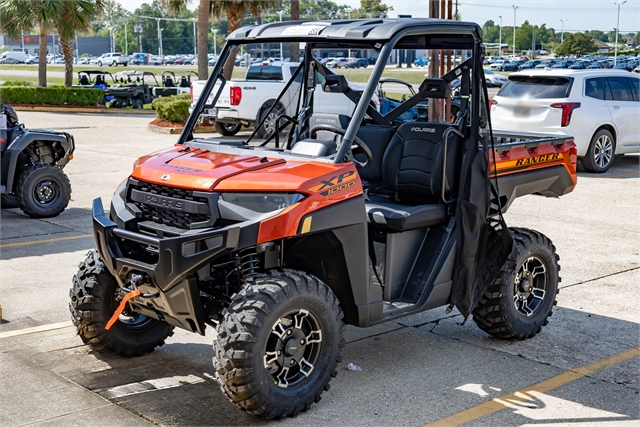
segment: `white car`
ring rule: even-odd
[[[499,87],[503,86],[508,80],[507,77],[500,74],[498,74],[487,68],[484,68],[484,72],[486,81],[488,86]]]
[[[501,71],[504,64],[509,61],[503,60],[495,60],[490,66],[490,70],[495,71]]]
[[[491,119],[494,128],[509,131],[529,131],[569,135],[573,136],[585,171],[601,173],[609,169],[616,154],[640,153],[640,75],[622,70],[597,69],[593,70],[552,69],[548,70],[528,70],[511,74],[507,82],[492,100]]]

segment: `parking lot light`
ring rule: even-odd
[[[617,16],[616,35],[615,39],[614,58],[614,68],[617,64],[617,59],[618,41],[619,27],[620,9],[621,5],[626,3],[628,1],[626,0],[618,0],[618,1],[614,3],[618,7]]]

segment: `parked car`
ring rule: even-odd
[[[25,63],[26,58],[26,54],[24,52],[12,51],[8,51],[0,54],[0,64],[14,64]]]
[[[490,65],[490,69],[493,71],[502,71],[503,65],[508,61],[504,60],[496,60]]]
[[[539,64],[535,66],[535,69],[540,69],[549,68],[553,66],[557,61],[555,60],[544,60],[539,63]]]
[[[518,71],[520,65],[521,65],[526,61],[519,60],[515,60],[513,61],[507,62],[503,64],[501,72],[502,71],[510,71],[510,72],[514,71]]]
[[[349,62],[349,58],[336,58],[325,65],[329,68],[345,68],[346,66]]]
[[[25,64],[33,64],[37,62],[38,62],[38,57],[27,54],[25,57]]]
[[[413,64],[416,66],[420,67],[424,67],[428,66],[429,61],[428,58],[423,58],[425,59],[419,58],[418,58],[414,60]]]
[[[350,62],[346,64],[345,68],[367,68],[369,64],[367,59],[365,58],[356,58],[355,60]]]
[[[586,61],[576,61],[568,67],[566,68],[571,69],[586,69],[591,63],[592,62]]]
[[[574,61],[558,61],[553,65],[549,68],[556,69],[568,69],[571,64],[572,66],[573,62]]]
[[[640,76],[621,70],[530,70],[511,74],[508,81],[492,100],[492,121],[495,129],[521,130],[572,135],[577,146],[578,156],[582,157],[582,164],[587,171],[600,173],[608,170],[616,154],[635,153],[640,152],[640,122],[637,115],[640,110]]]
[[[128,64],[128,57],[124,56],[121,52],[112,52],[110,53],[105,53],[98,58],[95,65],[101,66],[105,65],[112,66],[122,65],[126,67]]]
[[[496,73],[489,69],[484,68],[485,79],[488,87],[500,87],[508,81],[507,77]]]
[[[538,65],[543,61],[539,60],[529,60],[519,65],[518,70],[529,69],[535,68]]]

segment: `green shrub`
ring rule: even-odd
[[[15,80],[8,80],[1,84],[3,85],[0,86],[15,86],[28,87],[35,86],[35,83],[27,81]]]
[[[3,86],[0,90],[0,100],[7,104],[17,103],[30,104],[64,105],[85,106],[93,106],[97,105],[104,95],[104,91],[100,89],[90,88],[41,87],[9,86]]]
[[[161,119],[176,123],[185,123],[189,116],[189,108],[191,104],[190,95],[188,94],[183,94],[165,97],[156,98],[153,102],[153,107],[155,108],[157,117]]]

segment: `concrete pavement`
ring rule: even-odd
[[[535,228],[552,239],[560,256],[562,282],[556,310],[541,334],[528,341],[505,342],[487,336],[470,321],[460,327],[461,316],[447,315],[442,308],[367,329],[349,328],[340,371],[320,403],[297,418],[281,421],[278,425],[366,425],[421,426],[441,420],[440,425],[457,425],[461,419],[471,426],[556,425],[632,426],[640,423],[640,337],[637,290],[640,283],[640,167],[637,156],[619,157],[607,175],[580,174],[577,190],[559,200],[528,196],[517,200],[506,216],[508,225]],[[68,291],[71,279],[85,253],[92,248],[90,204],[94,196],[109,200],[118,183],[127,176],[136,157],[170,146],[177,136],[150,133],[145,127],[151,117],[76,115],[20,112],[19,117],[29,127],[66,129],[75,135],[78,148],[67,169],[74,190],[69,208],[57,218],[42,220],[28,219],[18,210],[0,212],[0,301],[6,323],[0,325],[0,426],[57,425],[135,426],[140,425],[272,425],[238,410],[224,398],[213,378],[211,343],[216,334],[209,328],[205,337],[178,331],[165,345],[149,355],[127,359],[108,352],[98,353],[83,345],[68,322]],[[362,371],[346,371],[348,362],[360,366]]]

